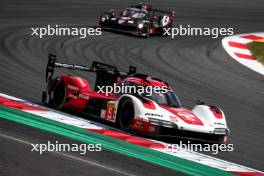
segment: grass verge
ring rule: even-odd
[[[253,56],[257,58],[257,60],[263,64],[264,66],[264,42],[257,41],[253,41],[254,42],[250,42],[248,45],[248,47]]]

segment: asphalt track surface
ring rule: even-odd
[[[139,72],[144,72],[168,81],[175,89],[184,106],[190,107],[194,106],[194,100],[199,99],[203,100],[208,104],[214,104],[222,107],[227,117],[228,124],[231,130],[230,143],[234,144],[235,151],[217,155],[217,157],[258,169],[263,170],[264,156],[263,146],[264,142],[263,127],[264,77],[241,65],[228,56],[221,45],[221,37],[213,39],[207,36],[194,37],[190,36],[184,36],[173,39],[166,37],[153,37],[148,40],[127,35],[105,32],[100,36],[92,36],[82,39],[75,37],[46,37],[42,39],[30,36],[31,32],[30,27],[39,27],[54,24],[69,26],[93,26],[100,12],[108,8],[122,9],[130,3],[123,1],[99,1],[95,2],[82,0],[49,0],[24,1],[14,0],[1,0],[0,15],[0,66],[0,88],[1,92],[36,102],[40,102],[41,92],[45,86],[44,82],[45,68],[48,54],[53,53],[59,56],[63,62],[82,64],[88,65],[94,60],[100,61],[115,65],[124,70],[130,65],[137,66]],[[158,7],[162,9],[175,9],[175,25],[190,25],[196,27],[233,27],[236,33],[256,32],[263,31],[264,26],[263,19],[264,0],[198,0],[187,0],[183,1],[177,0],[166,0],[164,1],[151,1],[154,7]]]
[[[1,156],[0,161],[0,175],[5,176],[22,175],[20,176],[37,175],[76,176],[87,175],[107,175],[114,176],[118,175],[123,176],[144,176],[148,175],[150,176],[154,175],[158,176],[162,174],[167,176],[176,175],[182,176],[186,175],[166,168],[148,163],[141,160],[125,156],[112,152],[103,149],[99,152],[87,152],[84,156],[78,152],[45,152],[41,154],[35,151],[31,151],[33,147],[30,144],[47,144],[47,139],[53,144],[57,143],[62,144],[75,144],[82,145],[79,141],[69,139],[40,130],[20,124],[1,119],[0,122],[0,138],[1,148],[0,152]]]

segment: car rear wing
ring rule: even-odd
[[[149,11],[153,10],[152,9],[152,5],[150,4],[138,3],[134,3],[136,4],[131,4],[130,7],[139,9],[143,9]]]
[[[156,12],[166,14],[170,16],[174,16],[175,12],[176,11],[163,10],[157,9],[153,9],[153,16],[155,16],[155,13],[158,13]]]
[[[97,72],[119,76],[125,76],[130,75],[136,73],[136,67],[132,66],[129,66],[129,71],[127,72],[118,71],[118,69],[114,66],[103,63],[102,63],[95,61],[93,62],[91,66],[88,66],[71,64],[56,62],[56,55],[50,54],[49,53],[48,61],[46,69],[46,82],[47,82],[52,79],[54,73],[55,67],[60,68],[76,70],[91,72]]]

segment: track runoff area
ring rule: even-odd
[[[247,176],[259,175],[264,175],[262,171],[257,170],[210,156],[181,148],[171,148],[168,150],[169,143],[138,137],[131,134],[128,134],[108,126],[92,121],[80,118],[76,116],[61,112],[8,95],[0,93],[0,116],[1,118],[17,122],[51,132],[63,135],[64,136],[76,139],[86,143],[100,144],[100,146],[93,147],[94,150],[101,150],[105,149],[109,150],[140,159],[172,169],[192,175],[233,175],[231,174]],[[44,148],[42,152],[45,152]]]
[[[223,46],[229,55],[234,59],[243,65],[256,72],[260,74],[264,75],[264,65],[260,62],[258,60],[252,53],[250,50],[249,45],[253,42],[264,42],[264,34],[263,32],[255,33],[242,34],[230,36],[223,38],[222,43]]]

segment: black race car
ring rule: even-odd
[[[121,10],[119,14],[116,14],[115,10],[111,9],[102,13],[97,23],[97,27],[101,27],[103,29],[107,29],[126,32],[149,38],[153,34],[164,34],[164,28],[168,28],[172,27],[173,22],[172,18],[174,15],[174,11],[169,11],[154,9],[152,9],[152,6],[148,4],[143,4],[139,3],[141,4],[132,5],[124,10]]]

